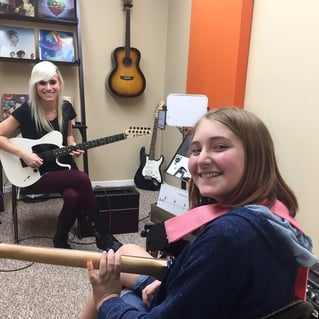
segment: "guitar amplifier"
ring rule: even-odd
[[[307,291],[306,295],[307,297],[307,301],[311,302],[313,305],[315,309],[311,317],[314,318],[319,318],[319,264],[317,263],[311,268],[310,268],[308,281],[307,286]]]
[[[105,188],[99,187],[94,189],[98,207],[98,212],[108,228],[113,234],[128,233],[138,232],[139,208],[139,192],[133,187],[119,187]],[[84,237],[90,237],[94,236],[92,227],[89,221],[82,215],[78,218],[77,225],[77,234],[80,239]]]

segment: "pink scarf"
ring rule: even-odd
[[[201,206],[190,210],[182,214],[167,220],[164,223],[168,242],[171,243],[175,242],[216,218],[228,212],[228,209],[217,211],[216,204],[211,204],[209,205]],[[306,300],[306,293],[309,269],[300,265],[298,271],[295,286],[295,296],[299,299]],[[304,233],[296,219],[290,216],[287,208],[281,201],[277,200],[270,210],[276,215],[286,220],[294,227],[301,232]]]

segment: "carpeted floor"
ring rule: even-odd
[[[7,318],[40,319],[53,318],[69,319],[77,318],[90,290],[86,269],[35,263],[0,258],[0,318]],[[19,201],[19,227],[20,245],[24,245],[40,247],[52,247],[52,238],[54,234],[57,215],[62,204],[61,199],[52,199],[44,202],[30,204]],[[145,223],[150,222],[149,215],[151,204],[157,202],[158,192],[138,190],[140,194],[139,223],[139,232],[135,233],[120,234],[115,236],[123,243],[135,243],[145,247],[145,238],[140,237],[140,232],[144,227]],[[5,211],[0,213],[0,243],[13,243],[12,221],[11,214],[11,198],[10,193],[4,195]],[[69,234],[71,248],[92,251],[100,251],[96,248],[93,236],[79,240],[75,234],[76,226],[73,232]]]

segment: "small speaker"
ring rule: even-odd
[[[116,187],[108,188],[96,187],[94,191],[98,207],[98,212],[108,228],[113,234],[130,233],[138,232],[139,208],[139,192],[133,187]],[[79,238],[95,236],[94,235],[92,227],[88,220],[82,215],[78,219],[77,234]]]

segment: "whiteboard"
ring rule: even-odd
[[[195,94],[169,94],[167,98],[167,116],[166,121],[168,125],[173,126],[179,126],[192,127],[208,110],[208,100],[207,96],[203,95]]]

